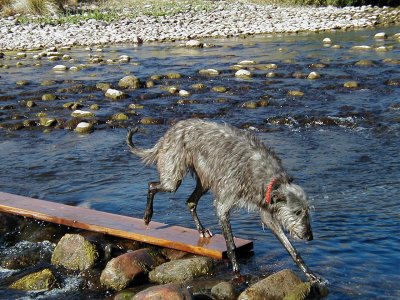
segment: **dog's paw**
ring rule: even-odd
[[[206,229],[204,229],[199,232],[200,234],[200,238],[211,238],[213,235],[210,230]]]

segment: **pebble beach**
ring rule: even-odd
[[[30,22],[21,24],[17,16],[4,17],[0,19],[0,50],[4,51],[13,50],[20,50],[41,49],[54,46],[92,46],[129,43],[140,43],[195,39],[211,37],[221,37],[244,36],[259,34],[284,33],[313,32],[336,30],[349,30],[386,25],[400,24],[400,10],[396,8],[366,6],[337,8],[333,7],[282,7],[238,2],[212,1],[207,9],[201,10],[188,4],[186,11],[171,15],[157,16],[142,14],[127,8],[120,12],[118,20],[109,22],[90,19],[73,24],[68,23],[53,25],[35,22]]]

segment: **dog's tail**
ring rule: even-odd
[[[144,162],[144,163],[148,165],[153,164],[157,161],[157,157],[158,149],[157,144],[151,149],[144,149],[136,147],[133,143],[132,138],[133,134],[137,132],[139,130],[136,126],[135,128],[129,130],[127,136],[126,141],[132,153],[140,157]]]

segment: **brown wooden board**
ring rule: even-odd
[[[226,245],[223,236],[218,233],[211,238],[200,238],[197,230],[178,226],[169,225],[152,221],[147,227],[141,218],[140,219],[68,205],[0,192],[0,211],[73,227],[98,232],[164,247],[175,249],[219,259],[226,257]],[[235,238],[235,242],[238,252],[243,252],[250,251],[253,247],[252,241]]]

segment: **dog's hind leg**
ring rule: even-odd
[[[227,255],[232,265],[233,270],[236,275],[240,275],[240,270],[239,265],[237,261],[235,250],[236,250],[236,246],[235,245],[229,218],[229,210],[228,212],[220,210],[222,208],[217,206],[217,211],[219,219],[219,220],[222,230],[226,242],[227,250]]]
[[[207,237],[212,237],[212,233],[207,229],[205,229],[198,217],[197,213],[196,211],[198,202],[201,196],[205,194],[208,191],[203,188],[203,187],[200,180],[197,178],[196,188],[188,199],[186,203],[191,213],[193,219],[195,223],[197,229],[199,233],[202,238],[204,237],[209,238]]]
[[[171,190],[166,188],[159,182],[149,182],[148,187],[147,202],[144,217],[144,221],[147,226],[150,222],[153,214],[153,205],[154,195],[159,192],[173,192],[177,190],[180,185],[182,181],[178,181],[175,188]]]

